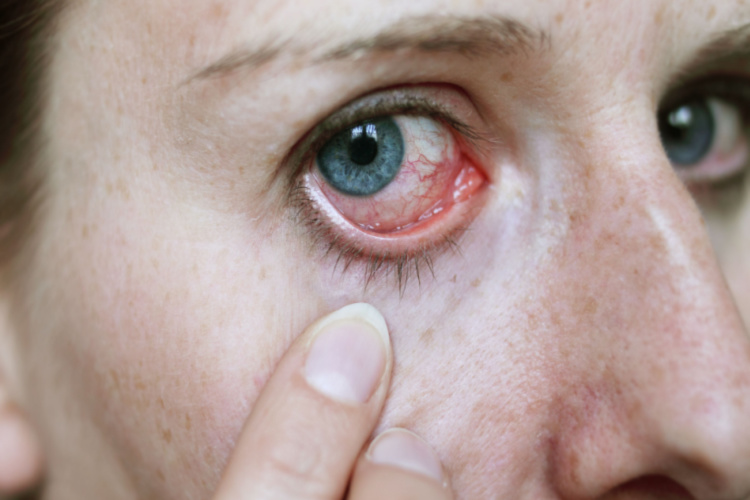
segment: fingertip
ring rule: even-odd
[[[384,432],[374,439],[366,451],[361,455],[352,480],[350,494],[347,500],[373,500],[383,498],[394,500],[448,500],[452,498],[450,485],[438,456],[425,440],[408,430],[395,427]]]
[[[441,463],[429,444],[416,434],[406,429],[400,428],[393,428],[382,433],[371,443],[365,456],[372,463],[394,467],[425,476],[436,481],[445,486],[445,479]]]
[[[386,321],[384,317],[377,308],[367,303],[361,302],[347,305],[325,316],[316,322],[312,327],[311,338],[315,338],[316,335],[327,326],[338,321],[350,320],[361,321],[367,324],[375,330],[380,336],[386,348],[390,348],[390,339],[389,332]]]
[[[375,400],[382,402],[391,364],[390,344],[386,324],[381,314],[369,304],[359,303],[347,306],[323,318],[313,326],[310,336],[304,372],[308,384],[322,394],[338,402],[360,404],[368,403],[373,395],[379,390],[379,396]]]

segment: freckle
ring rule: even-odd
[[[135,389],[138,390],[142,391],[146,389],[146,385],[142,382],[140,381],[136,381],[134,384]]]
[[[664,8],[660,8],[656,13],[654,18],[654,22],[657,26],[661,26],[663,24],[664,12]]]
[[[172,439],[172,435],[171,430],[167,429],[168,430],[163,430],[162,435],[163,438],[166,443],[171,443]]]
[[[217,3],[212,6],[211,10],[211,14],[214,18],[218,18],[222,17],[226,15],[225,12],[223,5],[219,3]]]
[[[161,469],[157,469],[156,473],[157,477],[160,481],[165,481],[165,477],[163,472]]]
[[[578,452],[575,448],[571,448],[568,457],[568,465],[571,471],[571,482],[576,485],[581,485],[580,469],[580,456]]]
[[[714,18],[716,14],[716,10],[715,6],[712,5],[709,10],[707,14],[707,20],[710,20]]]
[[[595,298],[589,297],[585,304],[583,309],[585,314],[590,315],[592,315],[596,313],[598,309],[598,304]]]
[[[620,209],[624,206],[625,202],[625,198],[624,195],[621,195],[619,196],[614,208],[616,209]]]
[[[457,279],[457,275],[454,274],[452,278],[451,277],[450,282],[455,283],[456,283]]]
[[[420,336],[420,341],[421,341],[427,344],[431,343],[432,340],[434,335],[434,330],[433,328],[429,328],[423,332]]]
[[[564,14],[563,13],[559,13],[555,16],[555,20],[557,24],[561,24],[563,22],[564,18]]]
[[[119,179],[117,182],[117,188],[124,200],[130,200],[130,192],[128,187],[124,179]]]
[[[114,192],[114,188],[112,184],[108,182],[108,183],[105,184],[105,189],[108,195],[110,195]]]
[[[185,417],[185,427],[187,431],[190,431],[191,430],[192,424],[191,419],[189,414],[186,414]]]
[[[500,78],[502,82],[508,83],[512,82],[514,79],[513,75],[509,72],[505,72]]]
[[[477,278],[471,282],[471,286],[477,288],[475,287],[479,287],[481,283],[481,279]]]
[[[82,238],[86,239],[89,235],[89,229],[88,225],[84,225],[82,228],[81,233]]]
[[[110,370],[110,375],[112,379],[114,387],[119,390],[120,384],[119,378],[117,374],[114,370]]]
[[[165,409],[165,405],[163,399],[164,398],[159,397],[158,400],[159,406],[163,409]]]
[[[267,277],[267,275],[265,267],[261,269],[259,276],[259,280],[265,280]]]

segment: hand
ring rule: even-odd
[[[349,500],[400,499],[450,500],[452,496],[445,483],[440,463],[426,443],[410,432],[402,429],[392,429],[378,436],[364,452],[363,447],[373,430],[387,395],[393,362],[390,342],[385,321],[377,310],[366,304],[352,304],[315,322],[290,347],[265,387],[245,425],[213,500],[278,499],[323,500],[341,500],[347,492]]]

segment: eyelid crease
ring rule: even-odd
[[[456,131],[480,154],[487,152],[496,141],[481,132],[475,127],[459,119],[444,106],[422,96],[408,95],[390,95],[386,94],[361,98],[335,112],[316,126],[292,148],[292,152],[283,162],[291,172],[288,188],[290,192],[295,186],[301,171],[317,153],[323,145],[335,135],[344,129],[365,120],[394,115],[426,116],[442,121]]]
[[[697,78],[702,79],[714,74],[725,72],[721,68],[735,68],[739,63],[750,64],[750,23],[746,23],[737,27],[721,32],[700,49],[695,56],[680,68],[676,72],[666,83],[666,89],[678,89],[684,87]]]
[[[668,98],[659,103],[659,109],[661,110],[670,108],[693,97],[700,97],[712,95],[723,98],[737,100],[744,104],[750,104],[750,76],[746,77],[730,74],[717,74],[701,78],[694,82],[688,82],[674,88],[667,93]]]

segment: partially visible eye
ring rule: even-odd
[[[750,150],[745,113],[747,106],[742,92],[731,92],[736,87],[723,85],[706,87],[702,93],[691,92],[689,97],[661,110],[658,117],[659,131],[665,152],[680,176],[687,184],[708,184],[720,182],[742,173],[750,161]]]

